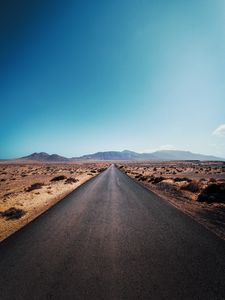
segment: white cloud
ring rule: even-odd
[[[225,124],[220,125],[218,128],[217,128],[214,130],[213,135],[220,136],[221,137],[225,136]]]

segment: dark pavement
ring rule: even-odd
[[[141,186],[125,175],[112,165],[111,167],[76,190],[41,216],[0,244],[0,300],[41,299],[140,299],[225,299],[225,242],[186,215]]]

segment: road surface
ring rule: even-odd
[[[141,186],[125,175],[114,166],[111,167],[76,190],[44,214],[0,244],[0,299],[18,300],[47,299],[105,299],[193,299],[225,299],[225,243],[212,233],[181,212]]]

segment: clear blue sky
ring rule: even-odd
[[[72,156],[99,151],[128,149],[142,152],[165,148],[186,150],[225,157],[225,110],[225,2],[221,0],[161,0],[63,1],[51,0],[33,1],[8,1],[1,10],[0,85],[1,116],[0,121],[0,158],[17,157],[35,152],[44,151],[68,156]]]

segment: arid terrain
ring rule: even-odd
[[[4,239],[11,234],[28,223],[42,213],[80,185],[101,172],[107,167],[108,163],[73,163],[69,164],[65,163],[37,163],[31,162],[17,163],[19,162],[10,163],[2,162],[0,165],[0,241]]]
[[[209,229],[213,231],[222,238],[225,239],[225,162],[176,161],[170,162],[136,162],[138,163],[129,162],[117,164],[120,169],[143,185],[174,205],[189,215]]]

